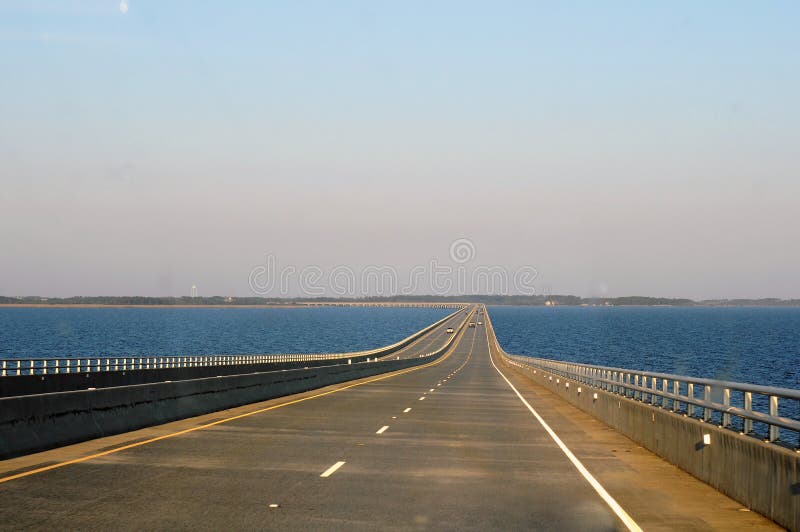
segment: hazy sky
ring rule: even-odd
[[[263,1],[247,3],[130,1],[0,1],[0,295],[188,295],[193,283],[202,295],[250,295],[248,275],[271,252],[280,266],[317,266],[328,273],[336,266],[392,265],[403,271],[434,260],[450,265],[449,246],[457,238],[471,239],[477,255],[464,266],[535,267],[537,290],[582,295],[644,295],[686,297],[800,297],[800,3],[795,1],[543,2],[429,2]]]

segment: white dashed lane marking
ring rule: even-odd
[[[330,476],[334,473],[346,463],[346,462],[342,461],[338,461],[321,474],[320,477],[321,477],[325,478]]]

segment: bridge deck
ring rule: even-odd
[[[447,358],[422,367],[195,418],[11,460],[0,463],[0,528],[193,529],[265,528],[282,529],[521,529],[588,530],[625,528],[623,523],[548,435],[494,367],[489,355],[485,328],[468,328]],[[499,368],[630,516],[644,529],[772,528],[771,523],[754,513],[741,512],[738,504],[659,459],[498,363]],[[76,458],[82,461],[45,471],[36,470]],[[148,443],[142,441],[189,429],[186,433]],[[23,470],[32,473],[3,483],[3,479]],[[204,424],[243,415],[200,430]],[[87,456],[108,451],[112,453],[84,460]],[[135,446],[112,452],[127,442]]]

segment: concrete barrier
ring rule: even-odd
[[[0,460],[100,437],[126,432],[149,426],[306,391],[326,386],[425,364],[436,360],[451,348],[457,336],[463,334],[466,316],[459,326],[458,334],[451,335],[443,347],[423,357],[397,360],[385,360],[294,369],[219,376],[169,382],[163,382],[0,398]]]
[[[520,373],[616,430],[642,446],[753,510],[762,514],[790,530],[800,530],[800,453],[690,417],[576,382],[540,369],[524,366],[507,357],[497,341],[490,323],[487,319],[493,339],[490,343],[492,351],[506,368]]]

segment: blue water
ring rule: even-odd
[[[264,309],[160,308],[0,308],[0,358],[173,355],[291,353],[339,352],[367,349],[394,343],[452,312],[446,309],[408,308],[373,308],[324,307],[320,308]]]
[[[508,353],[594,364],[800,389],[800,308],[610,307],[489,307],[500,344]]]
[[[800,308],[609,307],[490,307],[490,312],[499,342],[508,353],[592,364],[790,388],[800,389]],[[779,405],[779,415],[800,420],[800,402],[783,399]],[[798,446],[798,434],[783,429],[780,438],[789,447]],[[762,412],[768,412],[767,397],[755,394],[752,408]],[[755,422],[754,430],[761,438],[767,434],[767,426]],[[731,405],[742,407],[741,393],[731,395]],[[741,419],[732,419],[733,427],[742,431]],[[720,423],[720,413],[713,413],[712,422]]]

